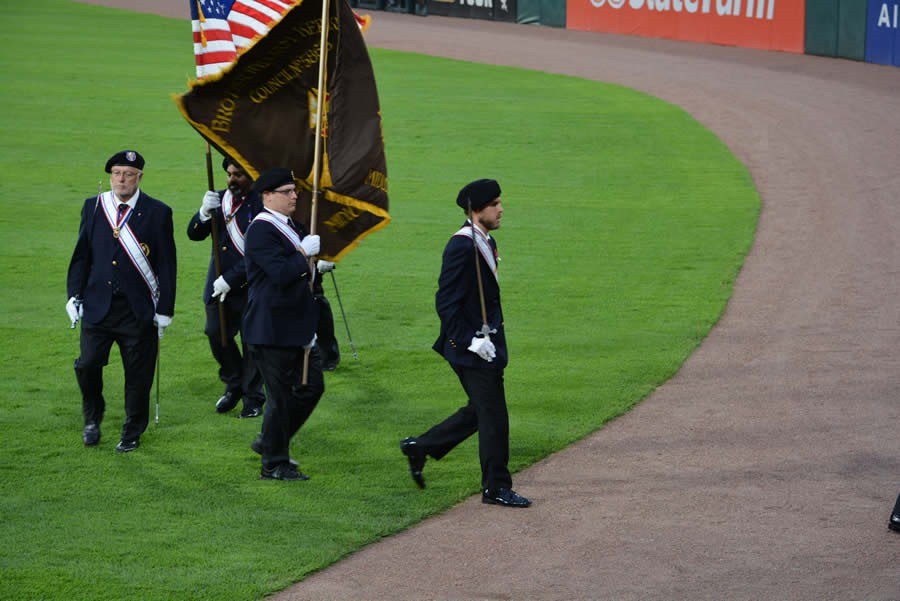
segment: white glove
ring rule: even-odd
[[[75,328],[78,321],[83,315],[83,311],[82,302],[74,297],[71,297],[66,304],[66,310],[71,322],[71,328]]]
[[[199,213],[202,222],[209,221],[215,212],[215,210],[221,206],[219,194],[213,191],[207,191],[204,195]]]
[[[317,260],[317,269],[319,273],[326,273],[332,271],[335,267],[335,263],[329,261],[321,260]]]
[[[314,334],[312,340],[306,346],[305,344],[303,348],[308,350],[312,349],[315,345],[317,341],[317,336],[318,335]]]
[[[317,235],[307,235],[301,240],[300,246],[305,255],[309,257],[317,255],[320,250],[320,237]]]
[[[213,283],[212,286],[213,290],[212,295],[213,298],[218,298],[219,302],[224,302],[227,294],[231,290],[231,286],[226,281],[223,276],[219,276]]]
[[[480,338],[478,337],[473,337],[470,346],[466,349],[474,353],[487,362],[492,362],[496,355],[496,348],[488,336]]]
[[[172,323],[172,318],[173,317],[159,314],[156,314],[154,318],[154,323],[158,329],[158,333],[159,339],[163,337],[165,329]]]

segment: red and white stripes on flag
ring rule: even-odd
[[[266,34],[271,28],[299,0],[189,0],[191,9],[194,49],[197,79],[218,73],[235,61],[238,55],[251,45],[253,41]],[[354,17],[361,31],[366,31],[371,19],[368,15],[362,16],[353,11]]]
[[[197,78],[202,78],[219,72],[233,62],[241,52],[245,49],[257,38],[266,34],[275,22],[279,20],[284,13],[297,3],[293,0],[189,0],[191,4],[192,25]]]

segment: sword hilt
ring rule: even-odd
[[[486,323],[483,323],[480,329],[475,334],[480,334],[486,337],[490,334],[494,334],[498,330],[490,328]]]

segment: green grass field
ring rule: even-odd
[[[0,157],[0,263],[3,353],[0,386],[0,599],[257,600],[381,537],[391,535],[476,493],[480,480],[475,439],[425,469],[429,487],[420,492],[409,479],[397,442],[426,428],[464,403],[456,377],[430,347],[438,329],[433,300],[443,245],[463,220],[453,201],[460,186],[473,179],[493,176],[503,185],[504,227],[497,232],[511,362],[505,376],[511,417],[511,468],[517,471],[594,431],[641,400],[672,375],[720,317],[753,236],[760,204],[749,174],[718,139],[678,108],[628,89],[567,77],[372,49],[383,111],[393,222],[368,238],[339,265],[336,274],[359,356],[353,360],[330,282],[326,280],[344,356],[310,422],[295,439],[292,451],[313,479],[305,483],[260,482],[258,457],[247,448],[261,422],[216,415],[212,405],[222,390],[202,329],[201,291],[210,247],[188,241],[184,231],[205,190],[204,143],[179,114],[170,95],[184,91],[194,68],[187,22],[52,0],[5,6]],[[123,417],[121,364],[115,350],[106,374],[107,413],[99,448],[84,449],[79,394],[71,365],[78,352],[78,332],[69,329],[65,312],[65,276],[83,199],[96,194],[106,158],[129,146],[147,157],[143,189],[174,207],[179,258],[178,297],[174,322],[161,343],[161,423],[150,426],[137,453],[114,453]],[[538,504],[551,501],[550,491],[520,490]]]

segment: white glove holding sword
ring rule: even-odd
[[[83,310],[82,301],[78,298],[71,296],[66,305],[66,311],[71,322],[71,328],[74,329],[80,318],[83,317]]]
[[[471,341],[471,343],[467,349],[477,355],[482,359],[491,363],[496,356],[496,349],[494,344],[492,343],[488,334],[484,334],[482,337],[474,336]]]

